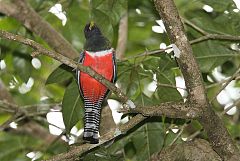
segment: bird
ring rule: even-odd
[[[116,71],[116,65],[115,50],[111,46],[110,42],[103,34],[100,29],[95,22],[91,21],[91,22],[85,25],[84,31],[84,35],[86,40],[84,46],[84,50],[80,53],[79,63],[85,66],[91,67],[95,71],[109,81],[115,83],[117,78]],[[85,113],[84,120],[84,126],[83,139],[91,144],[99,144],[99,129],[101,113],[102,103],[107,97],[109,93],[109,89],[104,85],[86,73],[77,70],[77,79],[80,93],[84,101],[84,109]]]

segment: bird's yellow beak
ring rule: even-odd
[[[92,29],[94,25],[94,21],[91,21],[90,23],[89,30],[93,30]]]

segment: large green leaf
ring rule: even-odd
[[[46,81],[46,84],[49,84],[62,82],[66,80],[68,80],[73,77],[73,73],[72,68],[71,68],[68,66],[64,64],[61,65],[54,70],[49,76]]]
[[[156,152],[157,152],[162,148],[164,141],[164,132],[162,123],[154,122],[152,123],[147,123],[138,129],[128,137],[128,144],[124,147],[124,151],[125,151],[127,155],[126,157],[129,159],[138,161],[142,161],[149,160],[151,155]],[[129,144],[129,143],[132,143],[130,147]]]
[[[92,0],[91,3],[92,8],[95,9],[101,10],[103,12],[107,15],[108,15],[109,19],[110,19],[112,24],[115,25],[119,22],[119,20],[124,12],[126,12],[127,8],[127,1],[125,0]]]
[[[176,59],[172,59],[167,55],[163,55],[160,57],[154,57],[150,58],[143,63],[145,69],[152,70],[154,74],[156,74],[157,83],[161,84],[165,84],[169,85],[174,86],[176,85],[175,78],[175,70],[173,69],[177,69]],[[154,100],[155,104],[159,104],[161,102],[173,101],[182,100],[182,98],[180,94],[177,90],[178,89],[174,88],[157,85],[158,86],[152,98],[150,99]]]
[[[80,95],[79,90],[79,88],[76,81],[74,79],[70,85],[69,85],[65,91],[63,100],[62,105],[63,120],[65,125],[66,131],[68,133],[69,133],[72,127],[79,121],[83,118],[84,114],[83,106],[83,102]]]
[[[178,101],[182,100],[182,96],[180,94],[177,90],[176,88],[166,87],[162,86],[158,86],[156,91],[154,95],[159,101],[160,102]],[[166,84],[170,85],[175,86],[176,82],[175,81],[175,76],[174,71],[170,71],[172,70],[168,71],[160,72],[157,74],[157,77],[158,83],[162,84]]]
[[[193,50],[194,54],[196,57],[200,67],[201,71],[206,73],[210,72],[216,67],[223,64],[223,63],[232,58],[234,58],[240,56],[236,53],[239,53],[230,49],[230,45],[229,43],[225,43],[218,41],[213,41],[209,40],[195,45],[193,45]]]
[[[92,12],[92,18],[97,24],[101,30],[105,37],[106,36],[111,42],[113,39],[113,27],[111,23],[110,19],[108,15],[102,11],[98,9],[93,9]]]

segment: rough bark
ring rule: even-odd
[[[177,61],[184,77],[186,84],[187,90],[189,95],[188,100],[192,105],[198,107],[204,112],[198,121],[203,125],[204,129],[207,133],[210,142],[214,150],[220,155],[223,160],[233,161],[240,160],[240,154],[238,148],[234,144],[232,139],[224,125],[222,121],[215,113],[208,102],[205,92],[203,81],[201,75],[201,73],[195,58],[190,44],[188,40],[184,31],[184,28],[179,15],[176,7],[173,0],[154,0],[155,6],[161,17],[164,23],[171,42],[177,46],[181,52],[180,57]]]
[[[159,153],[152,155],[151,160],[152,161],[222,161],[222,160],[218,154],[212,149],[210,144],[205,140],[201,139],[195,139],[195,140],[187,142],[185,142],[181,144],[176,144],[171,146],[164,149]]]

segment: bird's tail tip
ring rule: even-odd
[[[96,139],[92,137],[83,137],[83,141],[84,140],[89,143],[92,144],[98,144],[99,143],[99,139]]]
[[[91,134],[88,132],[84,132],[83,139],[84,140],[91,144],[98,144],[99,142],[99,140],[98,135],[94,135],[93,133]]]

